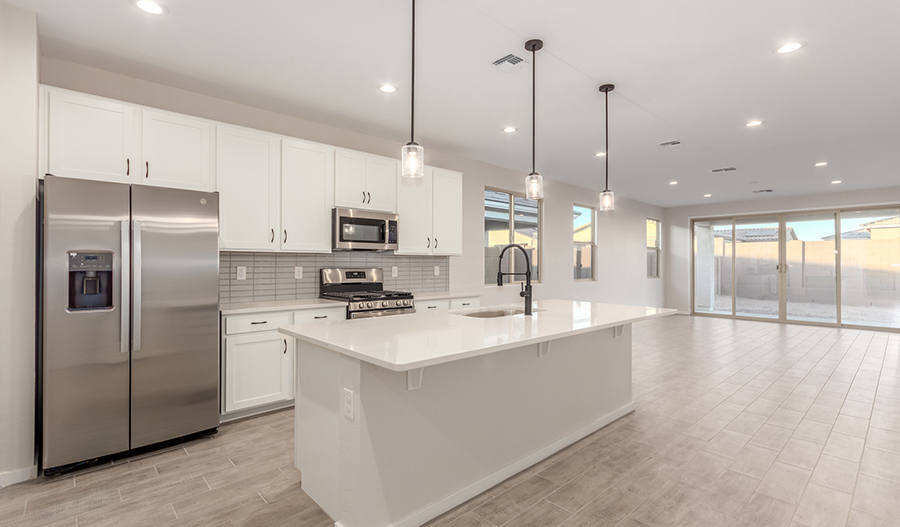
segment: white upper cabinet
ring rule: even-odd
[[[396,193],[399,161],[348,150],[337,149],[335,156],[335,169],[334,184],[335,194],[334,207],[340,207],[382,211],[389,212],[396,212]]]
[[[398,174],[399,170],[399,161],[381,157],[366,155],[366,186],[367,198],[366,209],[390,212],[397,212],[396,198]]]
[[[281,187],[281,250],[288,252],[313,252],[326,253],[331,251],[331,212],[334,201],[334,147],[301,141],[284,139],[282,143]]]
[[[128,183],[135,180],[142,174],[136,156],[135,132],[133,128],[134,109],[126,105],[68,93],[51,91],[48,99],[47,172],[59,176]]]
[[[431,208],[433,179],[430,169],[426,168],[426,176],[422,178],[411,179],[407,178],[400,178],[398,182],[397,207],[399,218],[398,246],[397,254],[430,254],[433,245],[432,234],[432,219]]]
[[[434,240],[433,249],[433,254],[440,255],[462,255],[462,216],[463,212],[462,185],[462,173],[436,168],[431,170],[433,174],[432,191],[432,231]]]
[[[220,250],[244,250],[275,251],[280,245],[279,202],[279,137],[271,134],[223,126],[218,126],[216,137],[216,189],[220,194]]]
[[[398,184],[399,244],[398,254],[435,255],[462,255],[462,173],[437,168],[425,167],[425,177],[417,180],[401,179]]]
[[[212,125],[205,121],[172,114],[145,110],[142,114],[143,150],[143,164],[141,174],[143,184],[193,190],[209,191],[210,187],[211,133]]]

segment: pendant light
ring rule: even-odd
[[[401,153],[402,177],[409,178],[420,178],[424,177],[424,151],[423,147],[417,144],[414,139],[415,119],[414,109],[415,107],[415,0],[412,0],[412,56],[411,79],[411,138],[409,143],[402,147]]]
[[[532,89],[532,173],[526,177],[526,198],[534,200],[543,198],[543,187],[542,176],[535,171],[535,141],[536,129],[535,124],[536,120],[535,116],[536,72],[535,52],[543,48],[543,42],[538,39],[527,40],[524,48],[532,53],[533,76]]]
[[[613,91],[615,87],[613,84],[603,84],[598,89],[605,94],[605,112],[606,134],[605,170],[606,175],[605,180],[605,190],[600,195],[600,211],[610,211],[614,210],[614,193],[609,188],[609,175],[608,171],[609,153],[609,138],[608,99],[609,92]]]

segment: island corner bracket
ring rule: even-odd
[[[549,353],[551,341],[546,341],[538,343],[538,357],[544,357]]]
[[[624,331],[625,325],[619,325],[614,327],[614,338],[619,338],[623,335]]]
[[[424,368],[416,368],[418,369],[407,370],[407,390],[410,391],[420,388],[422,385]]]

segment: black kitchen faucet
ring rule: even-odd
[[[518,244],[510,244],[502,249],[499,257],[500,261],[497,282],[498,286],[503,286],[503,276],[517,276],[525,274],[526,282],[523,286],[520,296],[525,298],[525,316],[532,316],[532,296],[531,273],[531,267],[529,255],[525,248]],[[502,259],[505,252],[512,247],[518,248],[524,255],[526,267],[525,273],[515,273],[517,272],[506,273],[502,272]]]

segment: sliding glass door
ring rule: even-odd
[[[776,214],[764,216],[693,220],[693,313],[823,324],[900,328],[900,206],[874,209],[822,211]]]

